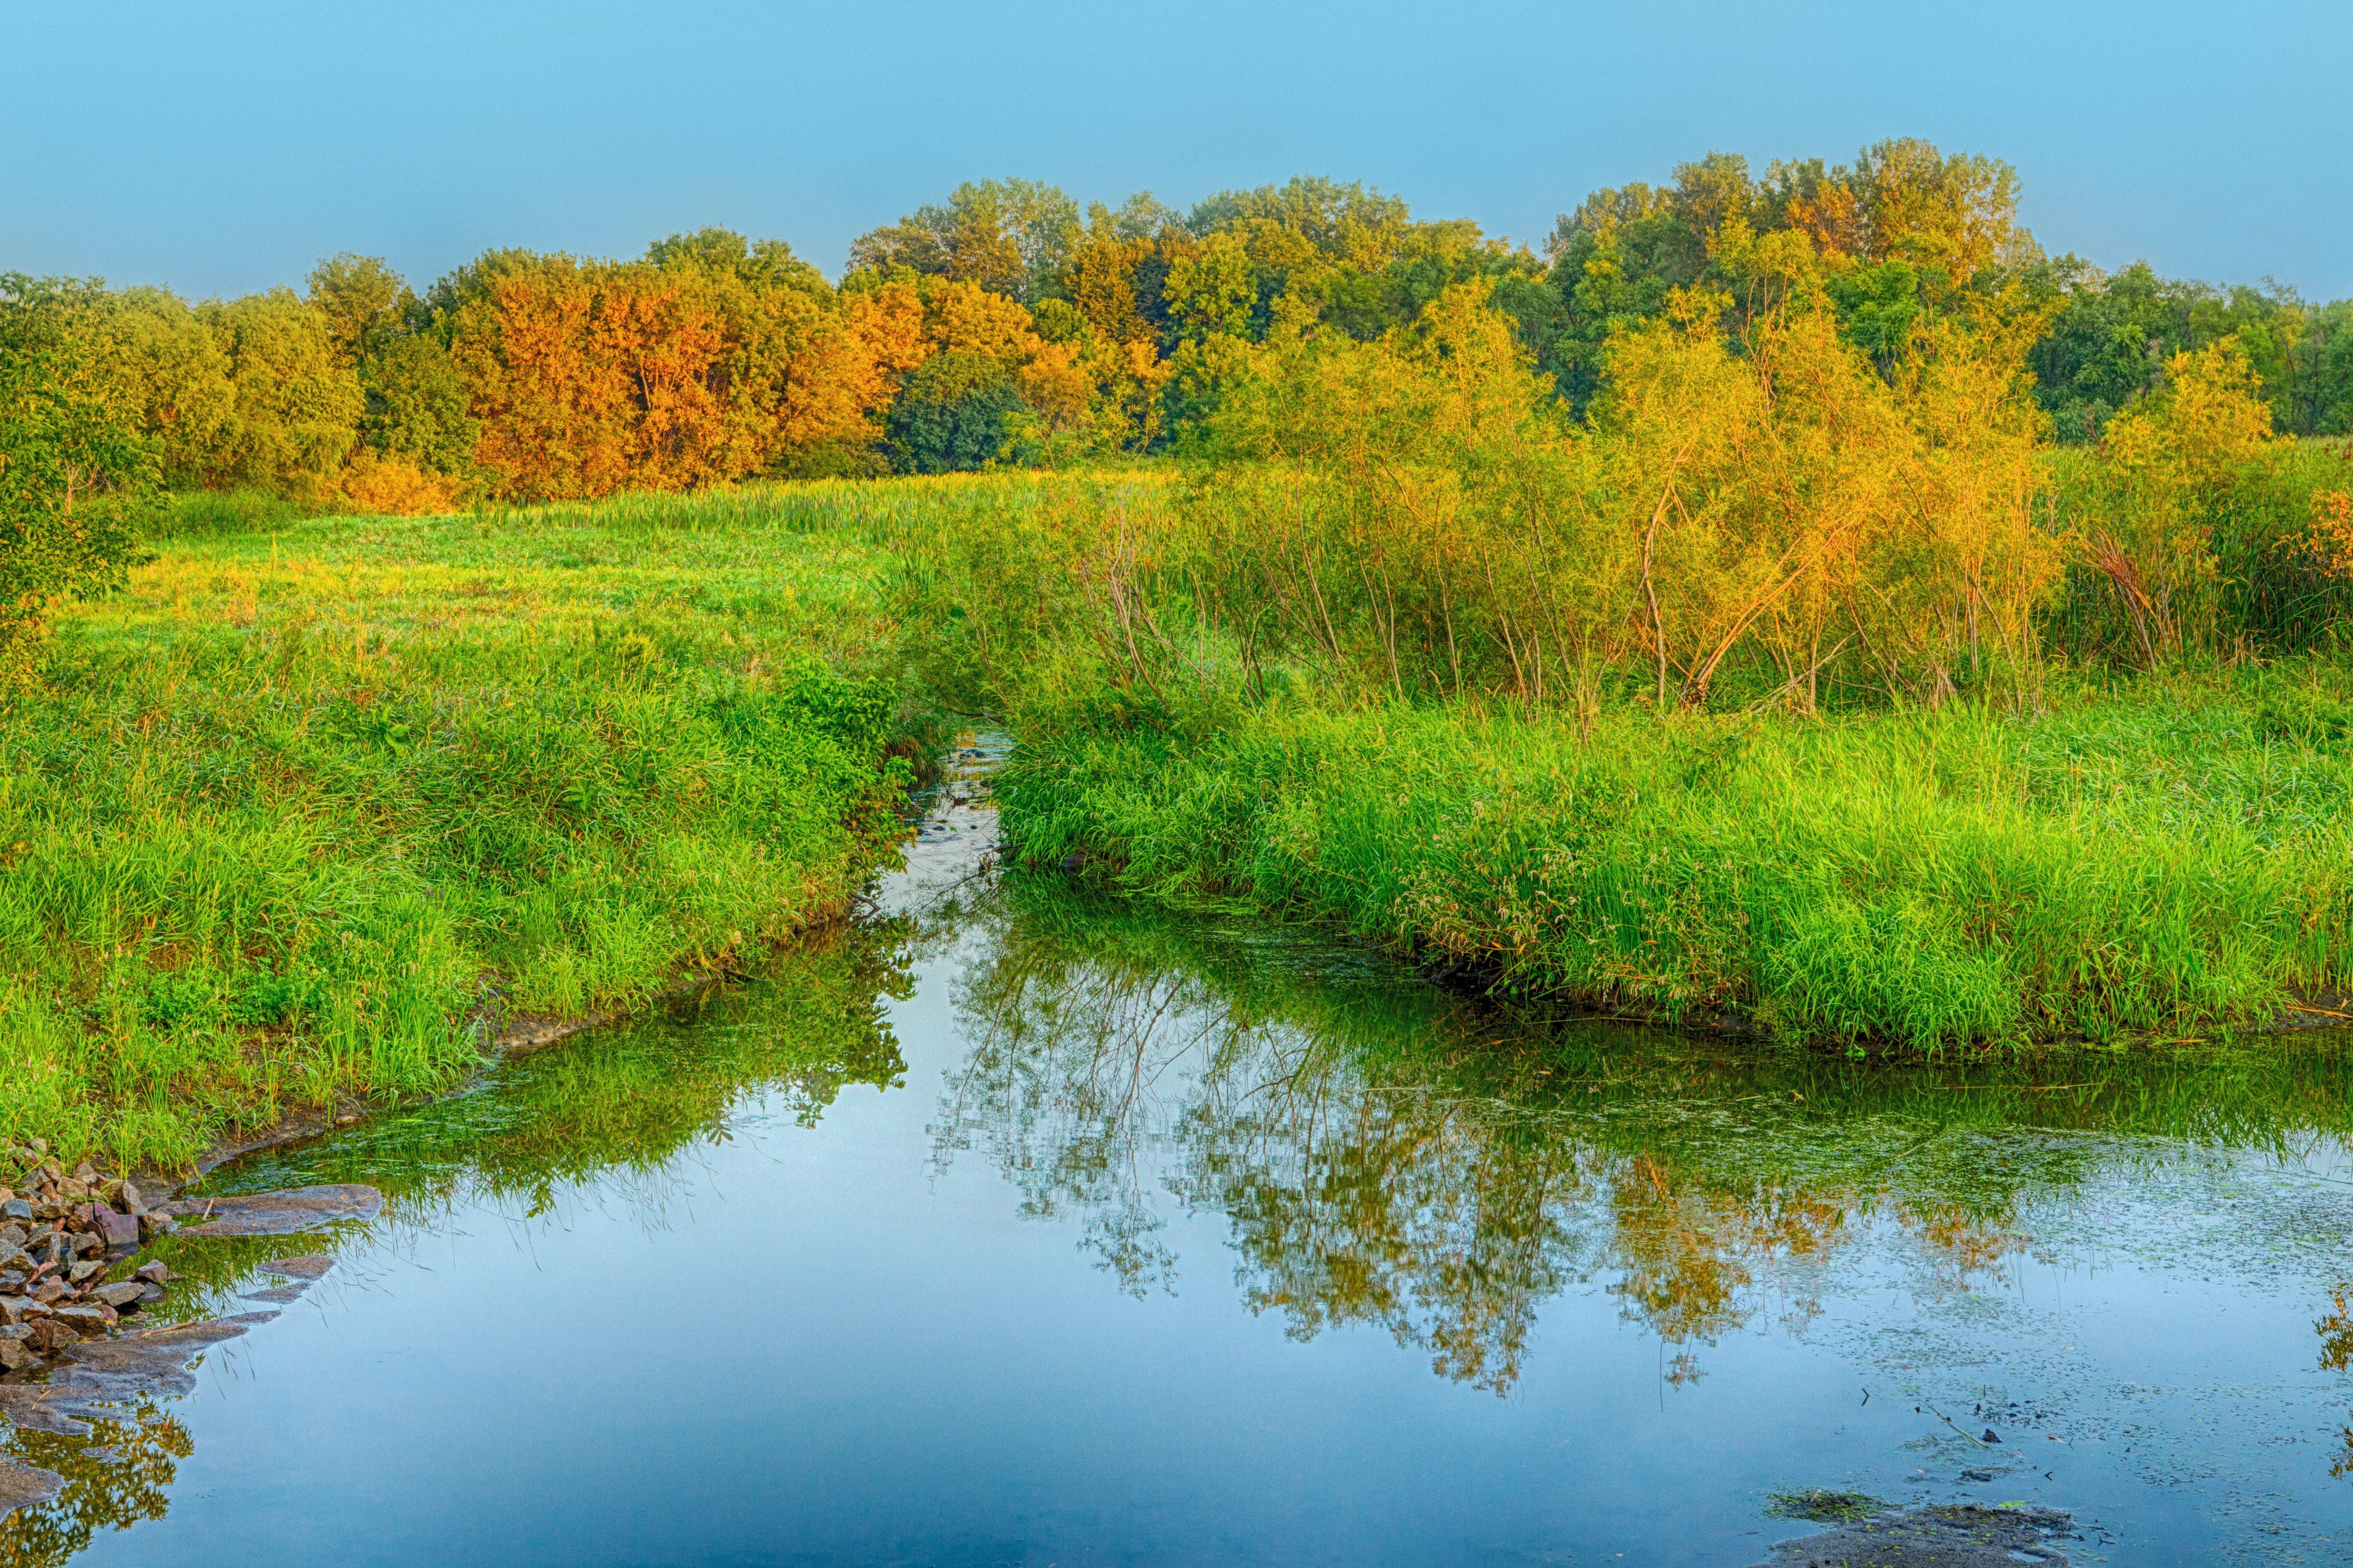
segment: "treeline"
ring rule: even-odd
[[[1447,289],[1475,281],[1565,406],[1583,416],[1604,390],[1614,333],[1662,319],[1680,292],[1752,288],[1749,251],[1802,240],[1817,258],[1841,337],[1889,373],[1913,331],[1976,312],[2031,325],[2033,393],[2060,440],[2094,441],[2116,416],[2162,393],[2171,356],[2230,341],[2251,365],[2276,430],[2298,434],[2353,431],[2353,301],[2311,307],[2283,289],[2223,290],[2159,279],[2143,265],[2106,277],[2075,258],[2047,258],[2016,220],[2016,178],[2004,164],[1897,140],[1869,148],[1850,166],[1777,162],[1758,176],[1722,153],[1677,168],[1671,184],[1600,190],[1560,220],[1541,254],[1484,237],[1470,220],[1419,221],[1398,198],[1317,178],[1215,195],[1183,212],[1140,195],[1113,208],[1022,180],[973,184],[858,240],[840,282],[831,284],[783,244],[712,229],[659,241],[634,262],[493,250],[418,293],[380,260],[346,255],[320,264],[303,288],[192,304],[163,289],[15,279],[0,288],[0,305],[63,309],[168,489],[262,489],[306,502],[396,511],[448,507],[469,496],[532,500],[794,476],[939,471],[1152,452],[1187,445],[1230,392],[1250,346],[1309,330],[1365,343],[1409,325]]]
[[[1286,687],[1358,700],[1493,698],[1597,718],[1629,701],[1660,710],[1939,701],[1966,691],[2031,706],[2052,656],[2142,669],[2240,652],[2337,647],[2353,600],[2353,452],[2282,434],[2257,361],[2237,335],[2173,353],[2090,446],[2054,447],[2036,363],[2064,305],[2038,296],[2000,165],[1946,159],[1936,180],[1857,197],[1855,171],[1834,171],[1756,226],[1757,208],[1732,203],[1692,247],[1699,270],[1610,323],[1590,388],[1565,401],[1529,350],[1508,277],[1449,284],[1408,326],[1363,339],[1282,300],[1257,341],[1230,340],[1187,443],[1198,459],[1176,485],[1119,485],[946,542],[971,656],[992,689],[1074,679],[1077,692],[1109,684],[1150,705],[1208,689],[1254,702]],[[1908,293],[1879,287],[1901,267]]]

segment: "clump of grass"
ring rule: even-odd
[[[1852,1522],[1865,1520],[1887,1510],[1892,1505],[1865,1493],[1819,1489],[1771,1493],[1766,1511],[1771,1517],[1825,1522]]]
[[[196,490],[168,496],[146,530],[152,539],[192,539],[259,532],[292,527],[303,520],[307,510],[295,502],[264,490],[243,489],[227,491]]]

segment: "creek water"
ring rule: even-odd
[[[979,875],[991,828],[978,778],[955,774],[872,920],[803,944],[764,978],[503,1066],[472,1091],[216,1172],[208,1191],[368,1181],[388,1196],[384,1216],[306,1241],[170,1242],[185,1312],[278,1311],[202,1359],[192,1392],[131,1400],[85,1436],[9,1430],[0,1451],[64,1475],[65,1492],[0,1524],[0,1563],[670,1564],[1753,1563],[1806,1525],[1776,1499],[1813,1488],[1906,1501],[2038,1501],[2073,1512],[2076,1563],[2353,1562],[2352,1056],[2340,1037],[1905,1067],[1485,1006],[1325,938],[1242,921],[1172,921]],[[300,1300],[254,1302],[262,1260],[317,1247],[340,1261]]]

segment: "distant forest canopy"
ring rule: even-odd
[[[318,265],[304,288],[192,304],[162,289],[0,278],[0,309],[37,310],[88,350],[76,359],[152,447],[154,477],[171,489],[260,489],[301,500],[396,512],[447,508],[468,497],[548,500],[778,476],[942,471],[1183,449],[1271,339],[1324,332],[1367,342],[1410,325],[1451,287],[1474,283],[1557,397],[1580,417],[1608,380],[1612,339],[1697,297],[1723,299],[1726,330],[1798,286],[1835,313],[1841,335],[1893,375],[1915,334],[1941,321],[2014,330],[2052,439],[2094,443],[2113,417],[2161,392],[2173,356],[2232,341],[2252,369],[2280,434],[2353,433],[2353,300],[2313,305],[2280,285],[2224,289],[2045,255],[2016,217],[2017,177],[2008,164],[1899,139],[1867,148],[1852,165],[1775,162],[1760,176],[1722,153],[1675,168],[1671,184],[1599,190],[1558,220],[1541,254],[1484,237],[1470,219],[1416,220],[1402,199],[1319,177],[1214,195],[1182,213],[1142,194],[1113,208],[1023,179],[971,184],[856,241],[844,277],[832,284],[785,244],[712,228],[659,241],[633,262],[494,249],[418,293],[381,260],[344,254]]]

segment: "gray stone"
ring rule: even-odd
[[[176,1220],[169,1215],[153,1209],[141,1213],[138,1218],[141,1237],[144,1240],[151,1240],[157,1237],[174,1233],[178,1228]]]
[[[117,1316],[111,1307],[87,1304],[78,1304],[58,1308],[54,1314],[55,1320],[86,1338],[102,1337]]]
[[[11,1221],[28,1224],[34,1217],[31,1204],[26,1199],[20,1197],[9,1200],[4,1204],[0,1204],[0,1217]]]
[[[87,1343],[68,1343],[44,1384],[0,1385],[0,1413],[21,1427],[69,1436],[89,1436],[90,1429],[79,1417],[90,1415],[120,1419],[119,1404],[144,1395],[166,1398],[184,1396],[196,1386],[188,1363],[207,1347],[248,1331],[245,1322],[216,1321],[172,1327]]]
[[[0,1254],[14,1249],[21,1249],[29,1238],[29,1232],[18,1225],[11,1224],[0,1228]]]
[[[144,1212],[146,1205],[140,1190],[130,1180],[124,1180],[114,1196],[118,1206],[126,1213],[134,1216]]]
[[[105,1266],[101,1260],[86,1259],[69,1264],[64,1273],[69,1284],[79,1285],[103,1272]]]
[[[324,1255],[312,1254],[269,1260],[259,1266],[261,1271],[283,1277],[306,1280],[316,1280],[334,1267],[334,1258]]]
[[[64,1488],[63,1477],[12,1458],[0,1458],[0,1520],[4,1520],[19,1510],[36,1506],[47,1500]]]
[[[37,1357],[26,1342],[12,1339],[0,1338],[0,1372],[17,1372],[34,1364]]]
[[[134,1279],[101,1286],[90,1292],[90,1299],[120,1311],[142,1300],[149,1287],[146,1282]]]
[[[163,1260],[155,1259],[142,1265],[133,1272],[134,1278],[159,1285],[182,1277],[174,1273]]]
[[[297,1281],[290,1284],[244,1293],[240,1299],[284,1306],[300,1299],[308,1288],[308,1282]]]
[[[328,1184],[268,1194],[238,1195],[202,1201],[200,1215],[193,1207],[190,1214],[198,1221],[183,1226],[183,1234],[201,1237],[296,1234],[338,1222],[373,1220],[383,1209],[382,1194],[374,1187],[353,1184]]]

